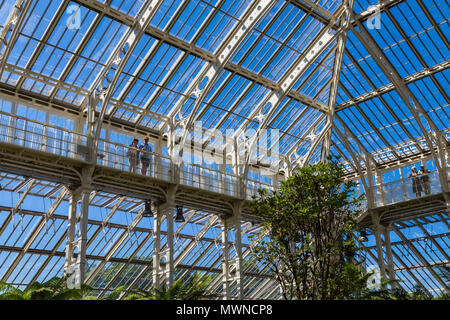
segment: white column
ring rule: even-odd
[[[67,236],[65,257],[64,274],[69,277],[75,270],[73,269],[74,265],[73,255],[74,251],[75,232],[76,222],[76,214],[77,208],[78,194],[74,190],[70,190],[70,199],[68,217]]]
[[[85,187],[81,192],[81,200],[80,221],[79,223],[80,237],[78,241],[77,269],[79,270],[80,278],[80,283],[84,283],[85,278],[86,266],[86,256],[87,234],[88,225],[89,205],[89,197],[91,192],[90,188]]]
[[[160,242],[161,220],[161,212],[157,209],[154,215],[153,241],[153,247],[154,245],[153,254],[153,269],[152,273],[153,279],[153,287],[157,289],[161,288],[160,287],[160,251]]]
[[[384,257],[382,243],[381,235],[382,231],[382,227],[379,221],[379,215],[375,213],[372,213],[372,220],[374,227],[374,231],[376,242],[377,256],[378,264],[380,269],[381,279],[382,281],[386,280],[386,274],[385,270]]]
[[[386,252],[387,260],[387,269],[390,281],[391,280],[395,280],[395,276],[393,259],[392,252],[390,237],[390,231],[389,227],[385,227],[384,230],[384,236]],[[395,283],[394,285],[393,283],[392,287],[396,287]]]
[[[165,270],[166,278],[168,282],[168,287],[171,287],[174,281],[174,218],[173,207],[168,207],[165,212],[167,221],[167,248],[165,253],[166,255],[166,263]]]
[[[222,272],[223,294],[223,298],[224,300],[228,300],[230,299],[229,274],[229,266],[228,243],[228,230],[227,221],[224,219],[222,222],[222,252],[223,256],[222,265]]]
[[[236,257],[235,261],[236,265],[236,270],[235,277],[238,295],[238,299],[243,300],[244,298],[244,293],[242,279],[242,272],[243,274],[242,265],[242,253],[241,230],[241,220],[239,217],[235,222],[235,243]]]

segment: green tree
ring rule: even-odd
[[[362,198],[355,196],[355,182],[344,181],[344,172],[337,160],[329,158],[329,162],[297,168],[293,175],[283,182],[277,192],[270,194],[265,190],[259,190],[259,195],[250,206],[254,214],[262,218],[263,222],[262,232],[266,232],[269,236],[254,248],[253,254],[257,260],[267,264],[274,273],[281,287],[285,299],[344,299],[358,296],[364,292],[368,276],[363,276],[360,268],[353,263],[357,250],[355,236],[357,227],[355,219],[360,212]]]
[[[54,277],[44,283],[34,282],[28,285],[23,291],[10,284],[4,282],[0,282],[0,300],[95,300],[96,298],[88,295],[93,289],[87,285],[83,285],[79,288],[68,288],[66,285],[66,279],[63,278]]]
[[[152,287],[148,290],[136,289],[131,289],[129,293],[128,292],[123,300],[196,300],[212,298],[216,296],[208,292],[208,286],[210,283],[212,278],[209,276],[202,278],[199,273],[195,273],[195,274],[177,279],[169,289],[165,286],[159,289]],[[127,288],[127,286],[121,286],[105,297],[105,300],[115,300],[122,296]]]

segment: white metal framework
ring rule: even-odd
[[[450,109],[448,72],[450,51],[447,35],[450,7],[445,0],[314,1],[306,0],[162,0],[134,1],[61,0],[0,0],[0,279],[21,287],[56,276],[69,275],[69,283],[89,283],[101,298],[122,284],[129,290],[167,284],[196,272],[212,277],[211,289],[225,299],[281,299],[279,287],[266,266],[255,263],[251,256],[252,248],[266,236],[249,240],[261,227],[246,205],[261,187],[273,191],[297,167],[324,160],[329,155],[340,156],[348,178],[356,181],[367,202],[358,223],[369,231],[364,266],[378,265],[384,278],[403,280],[398,284],[408,290],[420,287],[434,294],[449,292],[449,159]],[[148,137],[152,148],[149,167],[134,166],[128,152],[132,139]],[[429,171],[429,184],[418,196],[409,177],[410,169],[423,163]],[[174,221],[175,206],[183,206],[184,222]],[[150,199],[154,217],[142,216]]]

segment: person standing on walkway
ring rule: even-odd
[[[423,165],[422,163],[421,168],[418,173],[420,177],[421,182],[425,195],[429,195],[431,191],[430,183],[431,185],[429,174],[431,171],[426,168],[424,164]]]
[[[419,174],[417,171],[416,166],[412,167],[411,172],[408,176],[408,178],[412,178],[412,185],[413,191],[416,195],[416,197],[421,197],[422,187],[421,181],[419,179]]]
[[[152,173],[151,166],[152,168],[152,161],[151,156],[152,158],[151,152],[153,152],[150,144],[148,144],[149,139],[147,136],[144,140],[144,144],[143,142],[139,147],[141,151],[141,166],[142,164],[141,170],[141,174],[146,176],[147,172],[147,168],[150,168],[150,177]]]
[[[139,153],[138,144],[139,140],[135,138],[136,139],[133,139],[132,143],[129,147],[126,156],[128,157],[130,166],[129,167],[129,171],[133,173],[136,173],[136,168],[138,161],[139,157]]]

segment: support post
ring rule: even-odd
[[[223,299],[225,300],[229,300],[230,298],[230,290],[229,281],[230,283],[229,274],[229,265],[228,242],[228,224],[226,219],[222,219],[222,253],[223,257],[222,264],[222,272],[223,294]]]
[[[76,266],[77,270],[79,270],[79,274],[80,284],[83,284],[85,280],[86,266],[86,259],[87,237],[88,222],[89,210],[89,197],[91,192],[91,188],[85,186],[81,191],[81,202],[80,219],[79,226],[80,236],[78,242],[78,253],[77,257]]]
[[[393,281],[395,280],[395,275],[393,259],[391,244],[390,237],[390,226],[386,226],[384,229],[384,236],[386,252],[387,262],[387,267],[388,275],[390,280]],[[396,283],[392,283],[391,287],[393,288],[397,287]]]
[[[168,189],[166,195],[166,202],[156,207],[156,214],[154,220],[154,245],[153,268],[153,286],[158,289],[161,285],[161,278],[166,279],[167,281],[167,287],[172,287],[174,280],[174,264],[175,266],[174,257],[174,220],[173,213],[175,205],[175,198],[177,187],[176,185],[171,185]],[[161,244],[160,240],[161,230],[161,224],[164,216],[167,220],[167,234],[166,247],[163,253],[161,251]],[[165,258],[164,268],[161,268],[161,257]]]
[[[236,254],[235,263],[235,273],[234,278],[236,282],[238,299],[243,301],[244,297],[244,291],[242,279],[243,277],[242,263],[243,259],[242,254],[241,219],[242,207],[243,202],[235,202],[233,210],[233,215],[235,235],[235,242],[234,240]]]
[[[154,248],[153,253],[153,269],[152,273],[153,281],[153,287],[159,290],[160,286],[160,263],[161,259],[160,254],[160,249],[161,243],[160,245],[161,223],[161,212],[158,210],[156,210],[154,218],[153,239],[153,244]]]
[[[165,273],[169,289],[173,285],[174,279],[174,223],[174,219],[173,210],[169,210],[174,207],[166,208],[165,212],[167,221],[167,245],[165,253],[166,263],[165,269]]]
[[[78,191],[70,189],[70,199],[68,217],[67,238],[66,245],[65,260],[64,273],[66,277],[70,277],[74,272],[74,262],[73,257],[75,245],[75,234],[76,220],[77,204],[79,196]],[[72,285],[68,279],[68,286]]]
[[[381,240],[382,227],[379,220],[379,214],[374,212],[373,211],[371,215],[374,228],[374,232],[376,241],[377,255],[377,260],[380,270],[382,285],[384,288],[383,281],[387,279],[386,278],[384,259],[382,239]]]

